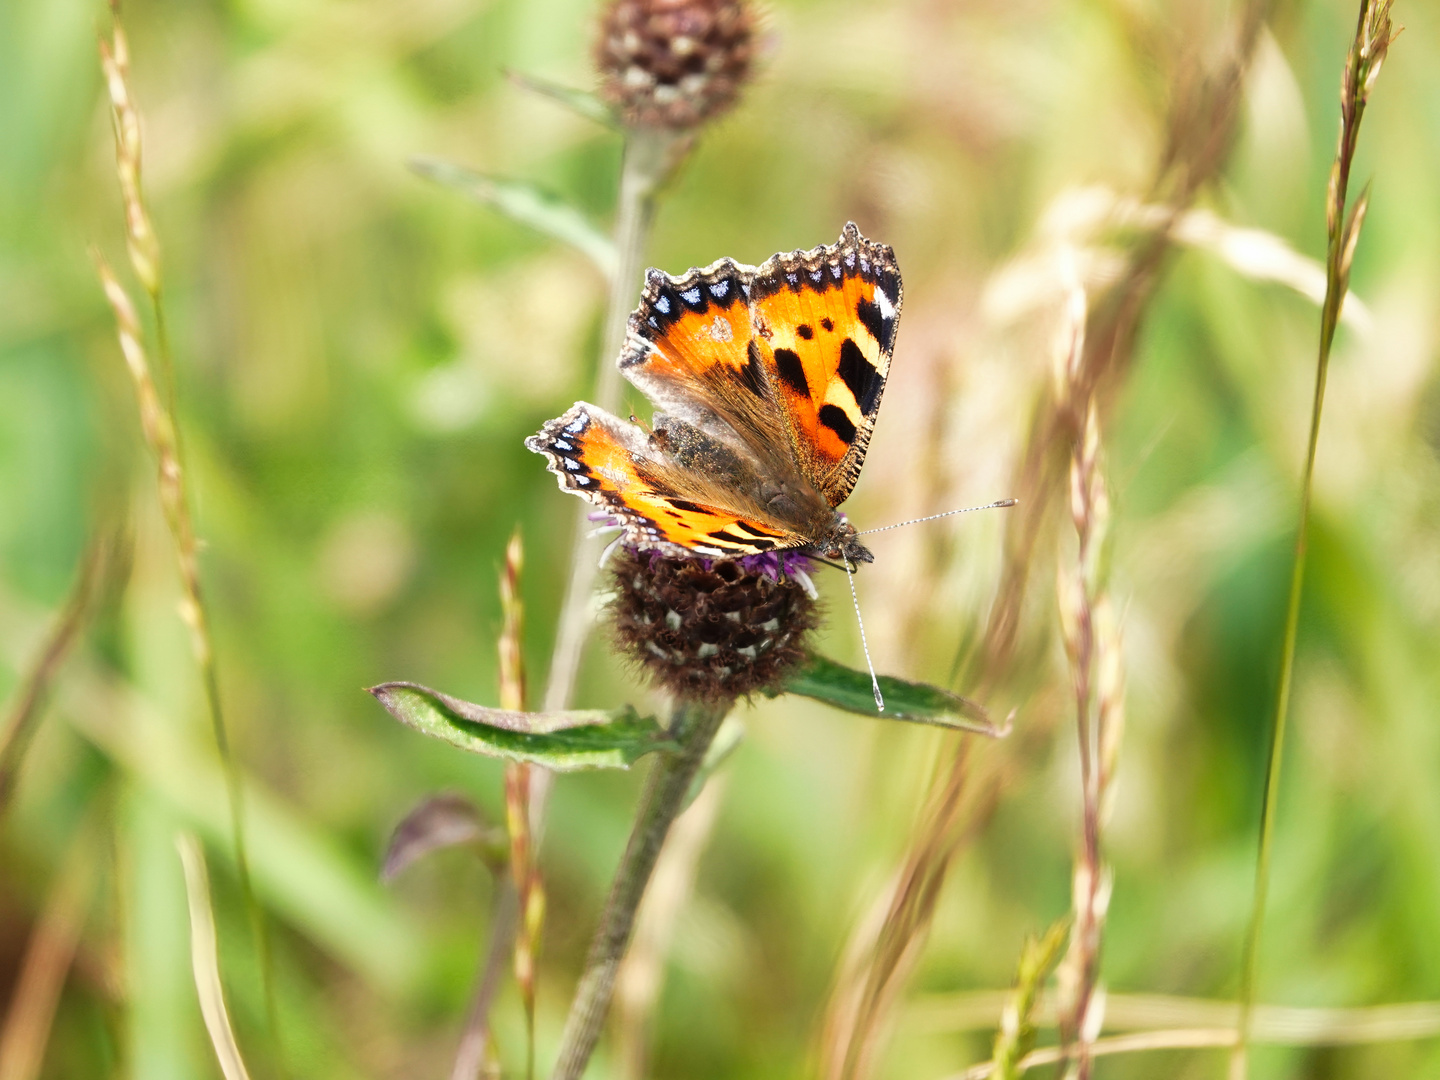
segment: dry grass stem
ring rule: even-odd
[[[537,953],[544,916],[545,895],[532,840],[529,814],[533,768],[529,764],[513,763],[506,766],[505,785],[507,820],[511,848],[510,873],[517,893],[518,917],[514,953],[514,969],[525,1009],[527,1033],[526,1077],[534,1074],[534,1026]],[[518,531],[512,535],[506,550],[506,561],[500,584],[503,626],[499,642],[500,708],[522,712],[525,707],[525,672],[523,658],[523,607],[520,592],[520,577],[523,565],[523,545]]]
[[[248,1080],[248,1074],[230,1023],[218,965],[218,946],[211,904],[208,876],[202,851],[197,839],[192,834],[182,833],[175,838],[184,870],[190,921],[192,966],[202,1014],[209,1037],[225,1080]]]
[[[973,777],[967,769],[947,766],[941,801],[923,807],[916,833],[929,842],[913,850],[889,887],[882,892],[853,932],[836,978],[821,1031],[821,1076],[828,1080],[856,1080],[869,1076],[876,1065],[881,1042],[902,989],[919,956],[951,863],[987,819],[1003,787],[1003,774],[991,769]],[[956,760],[971,761],[971,738],[963,736]],[[956,829],[959,822],[969,822],[970,828]]]
[[[1098,1039],[1087,1047],[1087,1058],[1157,1050],[1224,1048],[1234,1045],[1237,1033],[1232,1029],[1185,1029],[1169,1031],[1160,1031]],[[1020,1060],[1017,1066],[1017,1075],[1021,1075],[1033,1068],[1060,1063],[1068,1059],[1069,1051],[1064,1047],[1049,1047],[1033,1051]],[[947,1079],[950,1080],[983,1080],[995,1074],[995,1063],[985,1062]]]
[[[1249,0],[1230,28],[1230,44],[1218,69],[1198,77],[1174,99],[1166,122],[1167,140],[1147,201],[1172,208],[1166,223],[1150,232],[1129,252],[1115,281],[1092,309],[1078,377],[1085,398],[1098,391],[1102,408],[1129,369],[1138,325],[1159,280],[1174,221],[1223,166],[1235,134],[1240,95],[1270,3],[1266,0]],[[930,917],[913,899],[928,897],[931,907],[965,832],[983,823],[963,816],[968,810],[993,806],[999,788],[966,804],[954,796],[974,766],[969,740],[962,740],[953,757],[938,770],[926,796],[927,807],[887,895],[876,906],[900,911],[908,907],[919,917],[885,930],[894,945],[879,951],[861,938],[870,922],[856,928],[845,956],[869,956],[848,973],[842,970],[826,1017],[823,1056],[830,1062],[851,1060],[853,1046],[872,1044],[884,1011],[871,1009],[856,1018],[866,1029],[842,1022],[859,984],[890,986],[897,975],[897,956],[918,956]],[[984,632],[977,696],[983,701],[1012,677],[1021,618],[1036,546],[1046,536],[1063,482],[1070,448],[1078,435],[1071,409],[1048,393],[1040,398],[1012,488],[1020,500],[1015,514],[1006,516],[1004,563],[999,586]],[[1176,54],[1190,58],[1197,54],[1191,44]],[[917,938],[899,945],[906,934]],[[846,1075],[827,1070],[826,1077]]]
[[[1253,902],[1242,962],[1239,1037],[1230,1067],[1231,1080],[1244,1080],[1249,1069],[1247,1052],[1257,980],[1259,950],[1268,892],[1278,787],[1281,773],[1305,571],[1315,462],[1332,344],[1348,290],[1351,265],[1368,204],[1368,190],[1362,193],[1346,217],[1349,179],[1364,111],[1395,34],[1390,16],[1391,0],[1361,0],[1355,33],[1342,75],[1340,133],[1327,191],[1327,288],[1321,315],[1320,336],[1307,448],[1300,488],[1299,510],[1274,715],[1262,805]]]
[[[116,145],[117,173],[125,206],[127,243],[135,272],[151,299],[167,399],[163,403],[152,376],[138,314],[125,290],[98,251],[91,249],[104,291],[115,316],[120,346],[133,384],[144,436],[156,459],[158,495],[177,558],[182,594],[179,614],[190,632],[191,646],[199,671],[214,741],[224,769],[238,874],[259,957],[272,1035],[279,1038],[264,917],[254,895],[245,840],[243,785],[239,766],[231,750],[198,560],[198,551],[176,414],[176,400],[165,327],[159,244],[143,196],[141,165],[141,119],[129,87],[129,52],[116,0],[112,0],[113,41],[100,43],[100,54],[110,100]]]
[[[496,895],[481,974],[468,1013],[451,1075],[452,1080],[474,1080],[493,1051],[489,1013],[499,987],[503,956],[508,950],[525,1009],[527,1032],[526,1076],[534,1075],[534,1022],[537,951],[544,913],[544,888],[534,854],[529,811],[533,768],[526,763],[509,763],[504,771],[509,864],[491,868],[496,872]],[[498,643],[500,708],[519,712],[525,709],[526,681],[523,657],[523,608],[520,585],[523,563],[523,545],[518,528],[510,538],[499,583],[503,623]]]
[[[513,968],[513,944],[518,913],[518,905],[515,886],[507,873],[497,879],[495,900],[492,906],[489,937],[479,978],[467,1015],[451,1072],[451,1080],[473,1080],[482,1073],[488,1057],[494,1055],[491,1041],[490,1010],[499,991],[508,960]]]
[[[1087,405],[1083,440],[1076,445],[1071,467],[1071,508],[1078,538],[1078,556],[1074,567],[1061,566],[1057,588],[1063,634],[1074,685],[1083,807],[1081,838],[1073,879],[1074,920],[1069,949],[1058,975],[1063,1008],[1061,1030],[1065,1042],[1075,1053],[1067,1074],[1085,1080],[1090,1074],[1089,1047],[1098,1036],[1103,1022],[1104,998],[1099,979],[1099,960],[1112,876],[1102,858],[1102,830],[1118,754],[1123,687],[1120,672],[1119,637],[1109,605],[1099,585],[1099,565],[1102,542],[1108,521],[1108,498],[1099,464],[1100,449],[1098,420],[1093,399]]]
[[[126,222],[127,249],[137,277],[148,294],[158,294],[161,286],[160,255],[158,240],[143,194],[141,165],[142,157],[141,118],[129,88],[129,54],[128,41],[119,17],[118,1],[112,0],[112,40],[98,42],[102,69],[111,106],[112,125],[116,144],[116,164]]]
[[[1257,1004],[1253,1011],[1253,1041],[1276,1045],[1337,1045],[1375,1043],[1440,1037],[1440,1001],[1421,1001],[1357,1008],[1297,1007]],[[1108,1032],[1149,1031],[1176,1028],[1220,1028],[1235,1030],[1241,1007],[1233,1001],[1150,994],[1108,994],[1104,1025]],[[924,999],[907,1010],[906,1027],[933,1034],[983,1030],[1005,1025],[1004,1014],[1013,997],[1013,991],[991,990],[939,995]],[[1031,1017],[1038,1028],[1057,1028],[1060,1013],[1051,995],[1040,993]]]
[[[10,995],[10,1005],[0,1032],[0,1080],[36,1080],[40,1077],[57,1007],[82,934],[95,889],[96,847],[93,830],[83,827],[75,839],[47,899],[39,922],[32,934]]]
[[[1084,1080],[1090,1075],[1089,1047],[1100,1033],[1105,999],[1099,985],[1099,958],[1111,881],[1103,859],[1101,834],[1107,810],[1113,798],[1113,782],[1123,719],[1123,685],[1118,628],[1101,583],[1102,553],[1109,520],[1109,499],[1102,471],[1098,407],[1082,378],[1088,300],[1072,273],[1064,321],[1055,348],[1056,401],[1074,410],[1076,428],[1082,433],[1072,449],[1069,487],[1071,516],[1078,540],[1074,564],[1061,560],[1056,589],[1062,635],[1071,668],[1079,748],[1082,801],[1082,827],[1073,880],[1073,923],[1067,955],[1058,972],[1062,1004],[1061,1032],[1065,1046],[1075,1052],[1066,1073]]]
[[[22,676],[19,689],[0,729],[0,817],[4,814],[14,792],[27,749],[43,717],[47,692],[91,614],[94,599],[114,559],[120,537],[102,526],[92,536],[81,558],[74,583],[38,654]]]

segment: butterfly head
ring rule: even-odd
[[[850,564],[869,563],[874,562],[874,556],[858,538],[857,531],[842,514],[837,514],[834,525],[828,534],[814,544],[817,553],[830,560],[847,560]]]

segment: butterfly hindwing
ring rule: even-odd
[[[750,555],[803,543],[805,538],[791,533],[756,508],[730,509],[723,503],[747,501],[739,492],[729,492],[702,472],[679,464],[649,433],[594,406],[580,402],[526,441],[527,448],[545,455],[561,486],[595,504],[624,529],[628,544],[642,548],[680,548],[717,558]]]
[[[851,222],[836,245],[773,257],[758,269],[751,286],[751,316],[761,359],[777,387],[802,475],[835,507],[848,496],[859,476],[888,376],[903,295],[901,280],[891,247],[866,240]]]

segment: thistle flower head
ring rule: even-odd
[[[774,552],[732,560],[710,560],[623,548],[613,561],[615,597],[610,607],[617,645],[659,685],[681,698],[718,702],[778,688],[805,656],[804,639],[817,623],[816,607],[806,574],[808,563],[802,556]]]
[[[691,129],[731,107],[749,74],[752,60],[753,19],[747,5],[738,0],[611,0],[602,13],[595,58],[602,79],[601,95],[618,110],[627,126],[678,129]]]

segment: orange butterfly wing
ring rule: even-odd
[[[850,495],[863,464],[888,374],[903,297],[902,282],[890,247],[865,240],[851,222],[836,245],[774,257],[759,269],[752,284],[751,315],[761,358],[779,390],[802,475],[820,491],[833,508]]]

